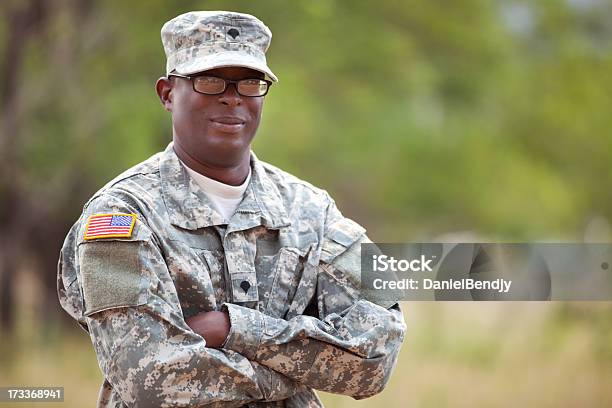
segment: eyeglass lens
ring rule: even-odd
[[[202,76],[194,78],[194,86],[196,91],[207,94],[219,94],[225,91],[227,84],[226,80],[222,78]],[[268,83],[259,79],[244,79],[236,82],[236,86],[238,93],[244,96],[263,96],[267,91]]]

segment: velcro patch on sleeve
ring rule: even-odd
[[[136,214],[116,213],[112,213],[110,214],[101,214],[91,215],[88,220],[85,230],[84,237],[85,240],[90,240],[106,238],[131,238],[136,219]]]

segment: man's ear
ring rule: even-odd
[[[155,86],[157,94],[165,110],[171,112],[172,110],[172,87],[173,85],[171,81],[168,77],[160,77],[157,81]]]

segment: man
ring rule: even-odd
[[[172,114],[173,140],[166,150],[131,168],[107,184],[86,203],[82,215],[69,232],[59,258],[58,291],[62,307],[89,332],[105,380],[99,396],[99,406],[169,407],[174,406],[265,407],[322,407],[313,389],[345,394],[360,400],[383,390],[395,363],[406,328],[398,304],[373,304],[360,293],[360,243],[368,241],[361,226],[342,216],[327,193],[258,159],[249,149],[260,120],[264,98],[276,77],[266,64],[265,54],[272,34],[262,22],[250,15],[227,12],[189,12],[166,23],[162,29],[162,39],[167,57],[167,76],[159,79],[155,87],[164,108]]]

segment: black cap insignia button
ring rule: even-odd
[[[234,39],[240,35],[239,31],[237,29],[233,28],[232,28],[226,33],[228,34]]]

